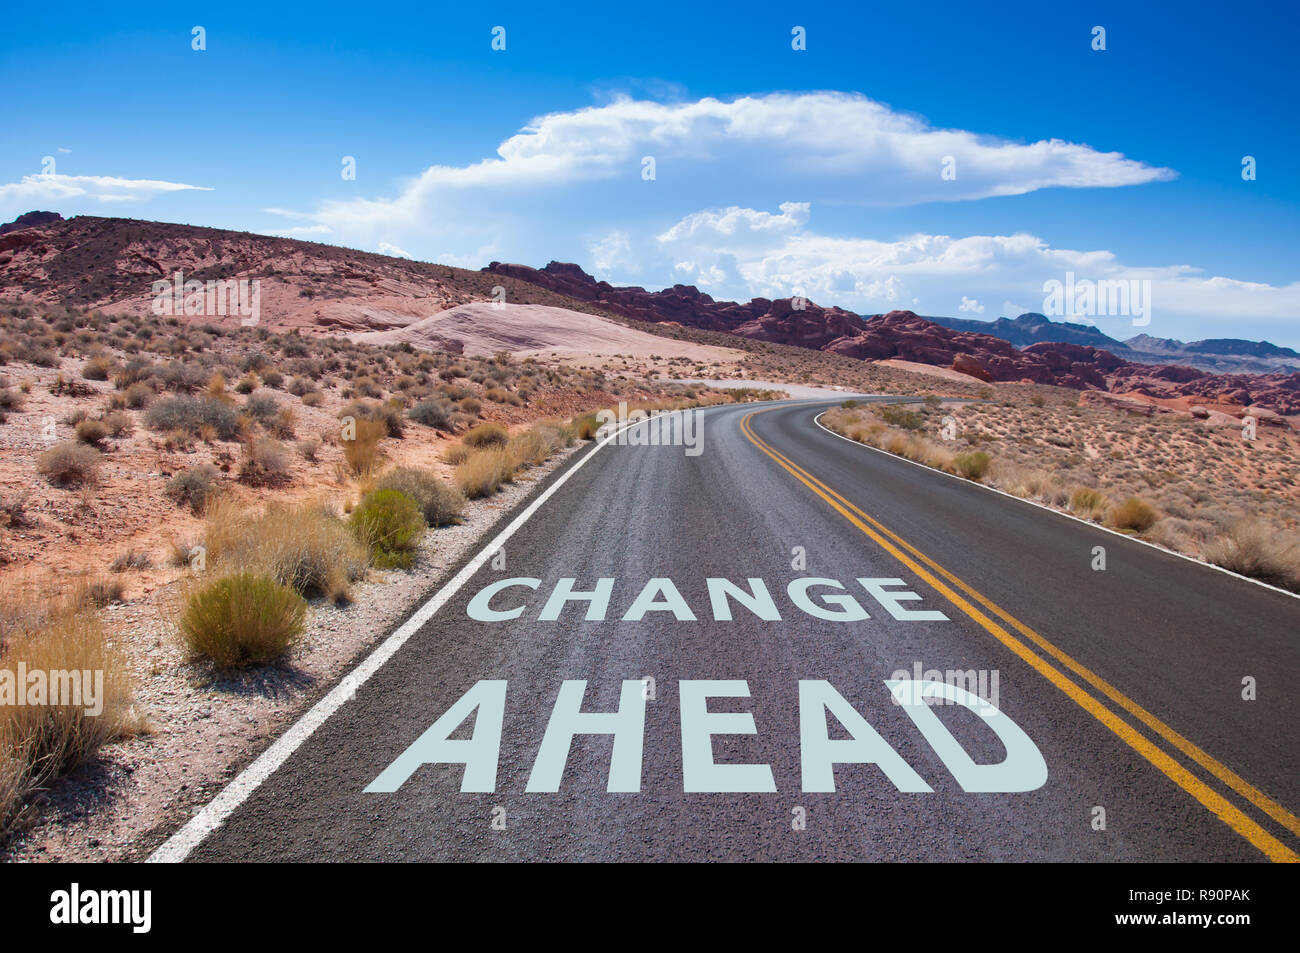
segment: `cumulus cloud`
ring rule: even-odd
[[[975,299],[969,298],[963,295],[958,310],[962,312],[972,312],[982,314],[986,308]]]
[[[159,180],[132,179],[110,176],[79,176],[50,173],[28,175],[14,183],[0,184],[0,207],[28,209],[41,204],[53,204],[81,199],[108,203],[146,200],[162,194],[183,191],[213,191],[205,187]]]
[[[546,192],[558,202],[600,201],[582,195],[579,187],[614,180],[639,181],[642,157],[654,156],[659,183],[670,180],[678,186],[710,181],[728,187],[800,189],[813,197],[891,206],[1015,195],[1051,187],[1118,187],[1173,179],[1174,171],[1056,138],[1024,143],[957,129],[941,129],[854,92],[804,92],[668,103],[622,98],[604,104],[537,117],[498,146],[496,155],[464,166],[430,165],[391,196],[326,201],[301,217],[330,226],[346,240],[367,245],[380,231],[396,229],[462,239],[511,225],[510,207]],[[946,164],[956,168],[955,178],[941,176]]]

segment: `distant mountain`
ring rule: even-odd
[[[1119,340],[1109,337],[1094,326],[1064,322],[1055,322],[1039,313],[1025,313],[1014,319],[1000,317],[993,321],[945,317],[928,317],[935,323],[953,330],[992,335],[1020,347],[1046,342],[1077,344],[1105,349],[1113,351],[1124,346]]]
[[[949,329],[994,336],[1021,348],[1040,343],[1069,343],[1104,349],[1130,362],[1160,365],[1174,363],[1220,373],[1272,373],[1300,368],[1300,352],[1268,343],[1236,339],[1211,339],[1187,343],[1179,340],[1140,334],[1123,341],[1110,337],[1094,326],[1054,321],[1039,313],[1025,313],[1014,319],[1000,317],[993,321],[945,317],[927,317],[933,322]]]
[[[1160,364],[1168,363],[1171,358],[1182,364],[1216,372],[1263,373],[1300,369],[1300,352],[1266,342],[1258,342],[1240,339],[1209,339],[1187,343],[1176,339],[1158,338],[1143,334],[1125,340],[1117,352],[1131,361]]]

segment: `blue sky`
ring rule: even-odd
[[[550,5],[264,5],[11,6],[0,43],[4,148],[0,153],[0,220],[36,207],[271,232],[477,268],[494,259],[534,263],[571,259],[604,279],[656,288],[682,281],[724,298],[797,294],[867,313],[897,308],[986,319],[1043,308],[1045,281],[1150,281],[1150,325],[1135,326],[1130,315],[1094,315],[1107,334],[1263,338],[1300,348],[1300,196],[1295,5],[1166,3],[851,4],[658,4],[566,12]],[[193,26],[206,28],[206,51],[191,50]],[[1256,157],[1257,179],[1242,180],[1242,157]],[[342,156],[356,157],[356,179],[341,178]],[[806,50],[792,50],[792,27],[806,28]],[[505,51],[491,49],[493,26],[505,27]],[[1094,26],[1106,28],[1106,50],[1092,50]],[[654,179],[642,176],[645,156],[654,157]]]

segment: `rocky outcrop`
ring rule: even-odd
[[[44,211],[32,211],[18,216],[15,220],[0,225],[0,236],[13,232],[54,222],[64,221],[62,217],[58,212]]]

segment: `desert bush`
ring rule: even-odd
[[[318,407],[324,403],[324,395],[319,391],[312,391],[303,395],[301,399],[304,406],[313,407]]]
[[[279,400],[271,393],[257,392],[248,396],[244,406],[244,412],[259,423],[264,425],[275,418],[280,409]]]
[[[392,489],[378,489],[366,495],[349,517],[349,527],[358,540],[370,550],[372,564],[379,568],[409,568],[414,562],[417,549],[425,528],[425,520],[416,501],[404,492]]]
[[[1203,555],[1207,561],[1237,573],[1294,591],[1300,591],[1300,537],[1274,529],[1256,520],[1235,520],[1224,530],[1222,535],[1204,546]]]
[[[110,427],[101,420],[91,419],[84,419],[76,424],[75,431],[77,439],[81,442],[93,447],[98,447],[102,441],[110,435]]]
[[[399,467],[385,473],[376,483],[376,488],[394,490],[404,493],[412,498],[418,505],[428,526],[435,527],[459,523],[465,506],[465,497],[460,491],[439,479],[430,471],[413,467]]]
[[[380,442],[387,433],[387,428],[384,422],[363,418],[354,418],[349,439],[346,433],[341,443],[346,462],[352,473],[357,476],[368,476],[381,462]]]
[[[306,597],[324,596],[336,602],[350,598],[349,584],[363,577],[367,563],[366,552],[351,535],[345,523],[326,507],[314,504],[270,505],[262,511],[242,511],[219,500],[209,506],[209,517],[203,539],[209,562],[222,571],[246,570],[266,573]]]
[[[188,506],[195,515],[201,515],[220,489],[220,474],[216,467],[209,464],[201,464],[175,473],[168,482],[164,491],[166,496],[178,505]]]
[[[211,427],[217,438],[224,440],[234,440],[239,431],[239,416],[234,408],[219,400],[209,396],[201,397],[181,395],[154,402],[145,413],[145,425],[156,431],[181,431],[192,436],[198,436],[202,427]]]
[[[268,437],[252,436],[243,444],[239,481],[248,485],[260,487],[282,485],[290,480],[291,458],[281,442]]]
[[[489,496],[497,492],[502,484],[513,478],[513,471],[511,467],[508,453],[502,447],[473,452],[461,463],[457,466],[453,476],[457,486],[466,497],[472,499]]]
[[[1155,509],[1139,497],[1133,496],[1128,498],[1122,503],[1112,507],[1107,516],[1107,521],[1111,528],[1123,531],[1144,532],[1152,527],[1159,517]]]
[[[458,466],[470,457],[473,451],[462,443],[456,443],[446,448],[442,455],[443,462],[453,466]]]
[[[112,362],[109,358],[102,356],[96,356],[86,361],[82,370],[82,377],[87,380],[107,381],[111,375],[113,367]]]
[[[80,599],[45,607],[5,605],[0,622],[0,667],[14,680],[20,662],[27,671],[103,672],[102,686],[93,705],[83,692],[82,705],[0,705],[0,834],[19,816],[28,797],[64,773],[90,759],[104,744],[132,735],[141,725],[132,710],[131,684],[122,660],[110,647],[98,615],[85,609]]]
[[[595,413],[590,413],[575,417],[572,422],[578,439],[583,440],[595,440],[601,425]]]
[[[121,412],[112,412],[102,416],[101,421],[108,430],[110,435],[116,438],[129,435],[134,426],[130,416]]]
[[[988,454],[982,451],[976,451],[971,453],[965,453],[956,455],[953,460],[953,465],[958,475],[970,480],[977,482],[981,481],[989,470],[990,460]]]
[[[1071,494],[1069,504],[1070,510],[1083,519],[1096,519],[1105,509],[1107,502],[1106,497],[1100,491],[1086,487],[1079,487]]]
[[[98,469],[102,458],[100,453],[92,447],[76,441],[67,441],[56,445],[38,456],[36,465],[39,472],[55,485],[62,486],[96,484],[98,477]]]
[[[128,386],[122,393],[122,405],[127,408],[138,410],[143,409],[153,400],[155,393],[152,387],[143,382],[137,382]]]
[[[282,657],[301,635],[305,626],[306,604],[300,595],[268,574],[240,571],[200,584],[187,596],[179,621],[179,629],[188,647],[197,655],[208,658],[219,668],[234,668],[274,661]]]
[[[134,570],[138,571],[147,569],[152,566],[152,559],[147,551],[139,550],[129,550],[115,557],[110,566],[110,572],[119,573],[128,570]]]
[[[449,412],[442,404],[436,401],[429,400],[416,403],[408,412],[408,417],[415,422],[444,432],[453,430],[453,426]]]
[[[889,425],[899,427],[906,430],[919,431],[924,429],[924,418],[922,414],[916,411],[909,410],[902,404],[880,403],[875,404],[873,408],[876,414]]]
[[[498,424],[484,423],[471,429],[464,434],[463,441],[467,446],[476,449],[505,446],[509,438],[508,433],[504,427]]]

